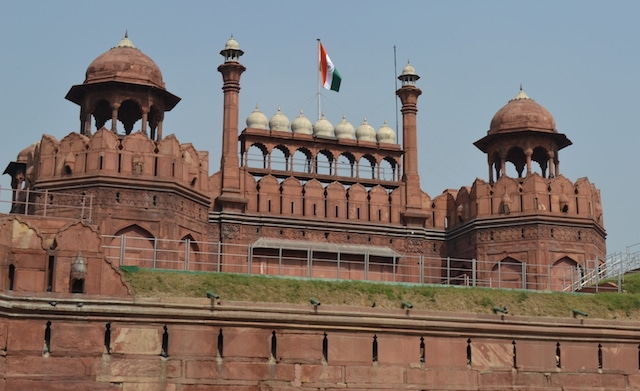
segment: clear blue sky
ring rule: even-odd
[[[418,119],[421,185],[433,198],[447,188],[471,185],[476,177],[488,179],[486,156],[471,144],[486,134],[492,116],[517,93],[520,83],[528,95],[551,111],[559,128],[574,144],[560,152],[560,172],[573,181],[586,176],[601,189],[609,252],[625,251],[625,247],[640,242],[637,160],[640,137],[640,52],[638,48],[640,1],[542,1],[522,2],[508,1],[327,1],[319,2],[297,1],[119,1],[99,2],[85,1],[6,1],[0,13],[0,112],[3,141],[0,145],[2,169],[24,147],[38,141],[44,132],[60,139],[79,128],[79,107],[63,98],[72,85],[83,83],[85,70],[94,58],[117,44],[127,29],[132,42],[160,66],[168,90],[183,99],[165,118],[164,135],[175,133],[181,142],[191,142],[199,150],[209,150],[211,173],[219,167],[222,114],[221,78],[216,69],[223,59],[218,53],[232,33],[245,53],[241,62],[246,66],[240,98],[241,122],[257,105],[270,117],[280,107],[291,120],[303,109],[313,120],[316,115],[317,64],[316,38],[321,38],[344,81],[340,92],[323,91],[323,110],[335,126],[344,113],[356,128],[364,117],[377,129],[385,119],[395,128],[395,88],[393,48],[396,44],[399,71],[409,59],[421,77]],[[9,176],[0,176],[0,186],[9,187]]]

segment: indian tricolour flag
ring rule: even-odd
[[[319,56],[320,72],[322,80],[322,84],[325,89],[332,90],[338,92],[340,87],[341,81],[341,77],[327,53],[326,50],[321,42],[319,42]]]

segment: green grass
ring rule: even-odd
[[[220,273],[205,273],[157,271],[145,269],[127,268],[122,270],[136,297],[180,297],[205,298],[207,291],[216,292],[224,302],[232,301],[307,304],[312,297],[321,301],[323,305],[337,305],[388,308],[401,308],[401,301],[412,303],[414,310],[445,311],[480,313],[492,313],[494,307],[507,307],[510,315],[561,317],[572,317],[572,309],[578,309],[589,314],[589,318],[640,320],[640,274],[625,276],[624,293],[577,294],[573,293],[548,292],[445,286],[392,284],[360,281],[304,280],[300,279]]]

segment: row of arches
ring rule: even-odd
[[[388,156],[378,158],[370,153],[359,156],[349,152],[344,152],[335,157],[331,151],[324,149],[320,150],[315,153],[306,148],[300,148],[291,153],[287,147],[279,145],[270,150],[265,145],[257,143],[251,146],[247,151],[243,152],[242,163],[245,167],[261,169],[271,171],[277,171],[307,174],[367,179],[385,181],[399,181],[401,176],[399,163],[395,158]]]
[[[101,98],[94,103],[91,113],[95,120],[95,129],[99,131],[110,119],[111,123],[110,129],[115,133],[117,132],[117,122],[120,121],[124,128],[126,135],[130,134],[138,121],[142,122],[141,131],[146,134],[147,124],[148,124],[152,139],[155,139],[156,131],[164,116],[164,111],[153,104],[148,107],[144,107],[136,100],[131,98],[123,100],[119,102],[110,103],[107,99]],[[84,128],[84,133],[89,134],[88,129]],[[158,139],[162,138],[159,135]]]
[[[211,258],[216,249],[206,249],[207,243],[198,243],[189,233],[180,240],[156,240],[151,233],[138,225],[132,225],[118,231],[109,241],[105,247],[105,255],[109,258],[119,258],[121,264],[152,268],[195,270],[216,270]],[[583,267],[569,256],[562,257],[549,266],[539,265],[529,265],[513,257],[508,256],[492,264],[480,263],[478,267],[477,276],[473,277],[477,285],[495,288],[526,289],[560,291],[569,290],[579,284],[584,275]],[[375,279],[385,279],[384,272],[395,274],[394,266],[398,260],[379,260],[374,256],[370,261],[382,268],[371,271],[381,274]],[[252,272],[264,273],[260,262],[261,256],[267,256],[267,259],[278,258],[284,254],[278,255],[277,249],[272,253],[255,253],[253,259],[255,267],[261,267]],[[471,270],[463,267],[460,274],[451,278],[447,283],[468,283]],[[352,259],[347,255],[343,255],[345,264],[358,263],[356,258]],[[306,260],[298,268],[306,270],[308,255],[299,259]],[[277,261],[278,270],[283,267],[295,267],[288,263],[284,265]],[[293,258],[298,259],[300,254],[294,256],[290,254],[285,258],[293,263]],[[327,257],[326,261],[320,260],[318,266],[331,259]],[[322,257],[328,254],[318,253]]]
[[[133,224],[119,230],[112,236],[108,237],[107,243],[104,247],[106,257],[114,263],[129,266],[133,265],[148,268],[191,270],[212,270],[208,265],[212,262],[204,256],[206,249],[201,248],[201,244],[190,234],[186,234],[179,240],[159,240],[149,231],[137,224]]]
[[[569,257],[565,256],[555,262],[545,270],[539,273],[533,270],[527,270],[527,264],[511,257],[506,257],[493,265],[485,278],[483,285],[496,288],[529,289],[560,291],[570,290],[574,286],[582,279],[583,275],[582,267],[575,261]],[[542,281],[538,278],[541,274],[546,277]]]
[[[560,175],[559,166],[558,153],[541,146],[525,150],[519,146],[513,146],[504,153],[494,151],[488,155],[489,171],[489,181],[492,182],[504,176],[508,176],[520,178],[531,175],[534,171],[532,165],[533,162],[538,163],[539,173],[543,178],[552,178]],[[510,168],[515,169],[515,173],[509,174],[508,172]]]

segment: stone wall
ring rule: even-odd
[[[346,390],[623,390],[640,388],[639,357],[640,323],[566,318],[528,318],[504,315],[448,313],[330,306],[254,304],[197,299],[178,301],[146,300],[107,301],[78,296],[57,300],[54,305],[49,300],[14,296],[0,296],[0,371],[0,390],[166,390],[187,391]]]

